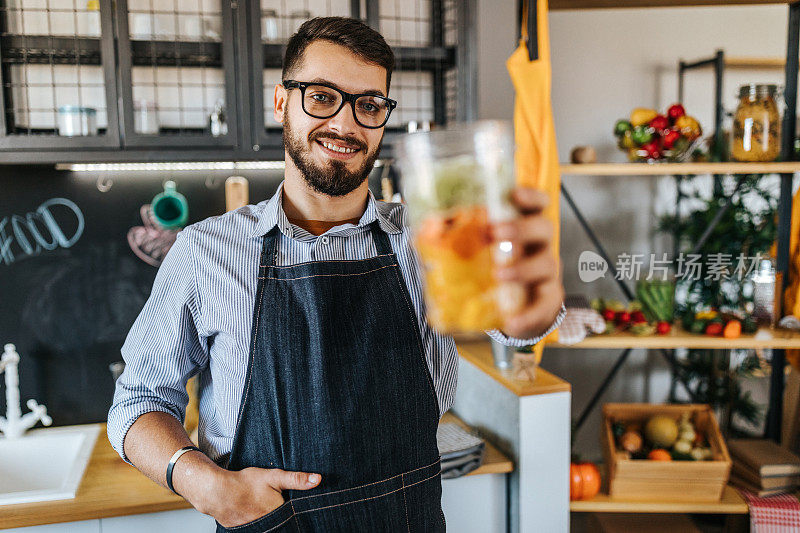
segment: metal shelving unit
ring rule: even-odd
[[[789,285],[789,251],[792,197],[792,183],[794,172],[800,171],[800,166],[795,160],[793,149],[797,106],[798,74],[798,54],[800,50],[800,2],[758,1],[745,1],[723,2],[711,0],[668,2],[657,0],[586,0],[578,2],[555,0],[550,3],[551,9],[572,9],[661,7],[685,5],[788,4],[787,56],[783,62],[785,75],[785,109],[781,131],[791,133],[782,137],[781,158],[783,162],[762,164],[736,163],[621,165],[562,165],[562,174],[599,175],[653,175],[728,174],[779,173],[781,179],[778,218],[777,270],[781,273],[784,287]],[[634,347],[657,348],[674,370],[678,364],[670,348],[693,346],[698,340],[691,338],[679,338],[645,347],[636,337],[613,336],[606,345],[600,337],[587,340],[582,347],[611,348],[624,348],[610,371],[578,418],[576,429],[580,427],[597,404]],[[780,437],[784,375],[783,371],[773,371],[771,375],[769,405],[765,436],[778,441]],[[722,112],[720,102],[722,69],[725,65],[724,54],[718,52],[714,58],[693,64],[681,63],[681,74],[688,69],[714,65],[717,70],[716,101],[716,133],[720,132]],[[562,195],[599,253],[614,272],[614,264],[566,188],[562,182]],[[772,368],[784,369],[785,365],[784,349],[796,341],[775,340],[764,345],[773,348]],[[615,276],[618,285],[625,298],[634,299],[632,290]],[[704,232],[705,239],[720,220],[718,216]],[[704,239],[694,245],[699,249]],[[691,390],[681,381],[690,395]]]

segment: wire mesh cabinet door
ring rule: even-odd
[[[120,94],[120,116],[123,147],[195,148],[199,147],[236,148],[239,143],[238,125],[241,114],[237,97],[237,80],[234,57],[234,45],[238,29],[233,17],[239,3],[229,0],[116,0],[116,21],[117,27]]]
[[[4,151],[48,151],[68,149],[86,150],[118,147],[120,143],[116,91],[113,23],[111,2],[95,0],[0,0],[0,135],[0,162]]]
[[[263,158],[283,158],[282,125],[273,119],[275,85],[281,83],[281,67],[286,44],[302,23],[314,17],[337,16],[359,18],[359,0],[247,0],[247,10],[241,14],[251,22],[247,46],[253,53],[248,57],[243,57],[242,69],[249,72],[253,111],[249,114],[250,120],[251,150],[260,153]]]

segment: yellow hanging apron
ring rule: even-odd
[[[538,59],[530,61],[527,48],[527,1],[523,7],[522,36],[519,45],[507,61],[507,67],[516,92],[514,115],[514,122],[516,146],[516,174],[518,184],[537,188],[546,192],[551,200],[544,214],[553,224],[555,229],[553,247],[554,253],[559,260],[560,211],[559,207],[560,191],[560,173],[556,140],[551,104],[551,71],[548,26],[548,0],[537,0]],[[537,364],[541,357],[544,343],[538,343],[534,349]],[[545,342],[556,342],[557,331],[546,337]]]

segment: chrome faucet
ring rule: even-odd
[[[29,399],[26,404],[30,412],[22,416],[20,407],[19,384],[18,365],[20,358],[14,344],[5,344],[4,352],[0,361],[0,373],[5,372],[6,398],[6,417],[0,416],[0,431],[8,438],[16,438],[20,437],[40,420],[44,426],[52,425],[52,420],[47,414],[45,406],[39,404],[33,399]]]

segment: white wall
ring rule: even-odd
[[[550,12],[553,83],[553,107],[560,159],[566,162],[573,146],[591,144],[597,149],[600,161],[625,161],[623,154],[616,149],[611,131],[615,120],[627,116],[633,107],[656,107],[662,111],[677,99],[677,64],[680,59],[693,60],[712,56],[718,48],[732,56],[777,57],[785,56],[788,7],[784,6],[563,11]],[[670,250],[671,244],[653,236],[651,230],[656,215],[674,207],[674,188],[670,178],[634,177],[565,177],[564,182],[612,256],[622,253],[645,253]],[[479,0],[479,118],[512,118],[513,89],[507,79],[504,62],[515,46],[515,0]],[[573,416],[578,416],[620,352],[616,351],[562,350],[546,350],[543,365],[573,384]],[[634,351],[602,401],[665,401],[668,388],[668,372],[660,354]],[[585,284],[578,279],[576,268],[579,253],[592,247],[566,204],[562,202],[562,230],[561,245],[566,292],[623,299],[612,279]],[[686,74],[684,105],[710,133],[713,128],[713,73],[710,69]],[[739,84],[751,82],[784,83],[781,70],[727,71],[723,90],[725,108],[731,112],[736,106],[735,94]],[[599,414],[596,410],[579,434],[576,450],[591,458],[599,458]]]

